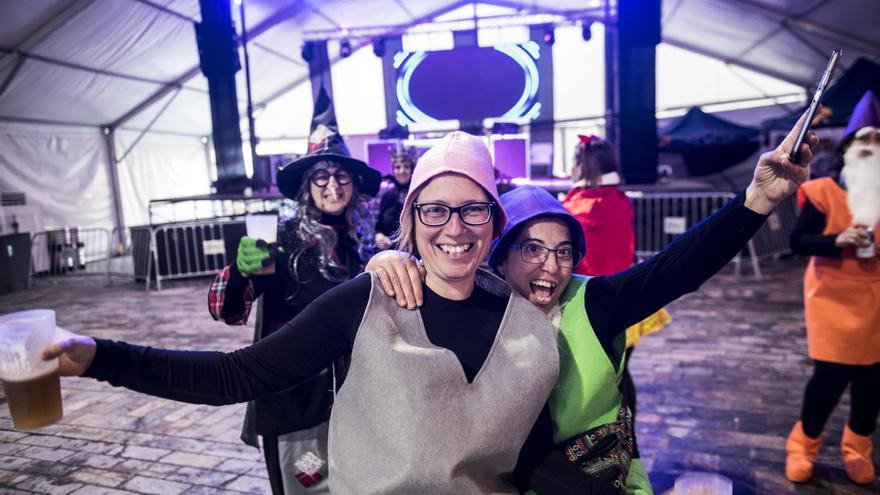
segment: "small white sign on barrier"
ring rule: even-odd
[[[223,240],[205,240],[202,242],[203,246],[203,252],[205,256],[212,255],[221,255],[225,253],[225,244]]]
[[[776,232],[782,229],[782,223],[779,216],[776,212],[773,212],[768,218],[767,222],[769,226],[770,230]]]
[[[664,234],[678,235],[684,233],[687,229],[687,219],[684,217],[664,217],[663,228]]]

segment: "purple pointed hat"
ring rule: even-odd
[[[880,128],[880,103],[872,91],[868,90],[863,96],[856,105],[848,124],[840,140],[841,146],[844,146],[850,142],[859,129],[870,126]]]

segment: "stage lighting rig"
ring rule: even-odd
[[[380,58],[384,57],[386,51],[385,46],[385,42],[384,38],[378,38],[373,41],[372,47],[374,55]]]
[[[585,19],[581,21],[582,35],[583,41],[590,41],[592,37],[591,27],[594,21]]]
[[[339,48],[339,54],[341,58],[345,58],[349,57],[352,53],[352,48],[350,40],[346,38],[340,41]]]
[[[313,54],[313,46],[311,41],[307,41],[302,45],[301,52],[301,57],[304,61],[308,63],[312,60]]]
[[[543,35],[543,41],[546,45],[551,46],[555,43],[555,39],[554,26],[550,25],[551,26],[546,26],[545,31]]]

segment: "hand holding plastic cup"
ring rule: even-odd
[[[276,244],[277,238],[277,231],[278,215],[275,213],[257,213],[246,215],[245,219],[247,235],[257,240],[261,240],[270,245]],[[272,263],[264,268],[253,273],[258,275],[265,274],[271,274],[275,272],[275,265]]]
[[[48,426],[62,418],[62,408],[58,365],[58,358],[44,362],[40,356],[42,349],[54,340],[56,330],[54,310],[39,309],[7,314],[0,317],[0,376],[10,410],[14,427],[18,429],[27,430]]]

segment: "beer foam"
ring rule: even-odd
[[[52,373],[56,372],[59,366],[58,360],[46,362],[47,365],[51,365],[51,367],[38,369],[39,370],[31,370],[23,374],[15,374],[10,376],[6,376],[6,373],[3,373],[2,380],[5,382],[17,383],[18,382],[23,382],[41,378]]]
[[[19,380],[30,379],[44,374],[49,370],[54,370],[58,365],[58,360],[48,361],[43,361],[40,355],[43,347],[51,342],[54,332],[54,328],[49,335],[45,328],[34,328],[34,319],[12,317],[2,321],[2,331],[0,331],[0,377],[4,380]]]

